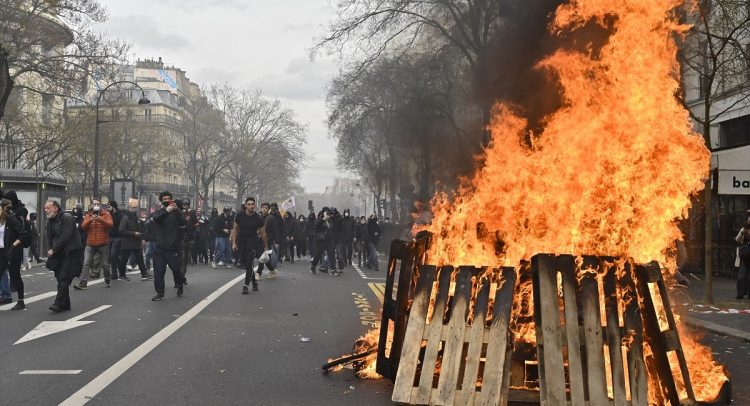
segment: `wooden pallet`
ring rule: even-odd
[[[422,266],[419,270],[419,277],[410,310],[392,397],[393,402],[415,404],[446,405],[458,404],[497,405],[507,405],[507,389],[509,379],[510,337],[508,328],[515,276],[514,268],[502,268],[494,271],[501,273],[502,287],[485,283],[477,287],[472,280],[485,269],[470,267],[446,267]],[[477,289],[474,316],[471,325],[467,320],[473,288]],[[428,320],[428,311],[432,290],[436,288],[433,316]],[[483,322],[486,318],[490,301],[493,318],[489,324]],[[456,272],[454,293],[450,297],[451,275]],[[495,288],[495,300],[491,302],[491,286]]]
[[[618,262],[614,257],[583,257],[580,267],[592,271],[582,273],[573,256],[540,254],[532,258],[534,302],[541,405],[585,405],[644,406],[648,404],[648,387],[647,370],[658,377],[663,386],[663,404],[681,405],[668,360],[668,351],[675,351],[685,380],[688,398],[684,403],[691,404],[694,399],[685,361],[680,345],[666,291],[658,265],[638,266],[629,261]],[[656,310],[649,289],[651,282],[656,284],[669,321],[666,333],[659,327]],[[644,330],[653,355],[644,358]],[[638,297],[643,298],[641,309]]]
[[[408,311],[408,305],[413,298],[415,287],[414,273],[424,262],[425,254],[430,242],[431,234],[422,231],[411,241],[396,240],[392,241],[390,249],[386,277],[383,306],[381,318],[376,371],[380,375],[394,381],[399,364],[399,359],[406,329],[406,319]],[[397,293],[394,299],[394,289]],[[396,286],[403,288],[396,290]]]

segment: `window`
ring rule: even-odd
[[[149,122],[151,121],[152,114],[151,109],[145,109],[144,112],[144,121]]]
[[[750,143],[750,116],[745,116],[719,123],[720,147],[729,147],[746,144]]]
[[[50,94],[42,94],[42,123],[47,126],[51,125],[52,117],[52,113],[54,98],[54,96]]]

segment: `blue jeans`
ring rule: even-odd
[[[371,242],[368,242],[369,253],[369,257],[368,260],[371,267],[375,270],[379,270],[378,267],[378,261],[376,247],[375,243]]]
[[[144,258],[145,264],[147,268],[153,268],[152,263],[153,253],[156,247],[156,242],[154,241],[148,241],[146,244],[146,250],[145,248]]]
[[[9,281],[9,274],[6,268],[0,276],[0,298],[6,299],[7,298],[11,298],[10,286]]]
[[[216,237],[215,246],[214,263],[222,262],[226,264],[232,264],[231,252],[231,248],[228,237]]]

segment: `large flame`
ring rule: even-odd
[[[540,134],[528,134],[526,121],[512,105],[497,103],[490,126],[492,141],[484,153],[482,167],[452,197],[441,193],[432,200],[434,220],[425,228],[435,235],[428,257],[432,264],[516,265],[538,252],[628,256],[640,262],[655,260],[668,267],[675,265],[668,252],[681,235],[674,221],[686,217],[691,195],[702,189],[709,169],[710,155],[701,136],[693,131],[687,112],[675,97],[680,91],[680,70],[676,58],[675,36],[683,35],[687,27],[678,24],[676,10],[682,5],[680,0],[575,0],[558,8],[550,31],[563,37],[590,23],[601,25],[610,35],[601,49],[590,45],[587,52],[560,50],[541,61],[538,67],[556,78],[562,90],[564,106],[548,117]],[[698,399],[711,399],[726,378],[707,350],[694,339],[683,334],[683,342]],[[505,256],[496,256],[497,240],[504,242]]]

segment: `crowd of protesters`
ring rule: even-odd
[[[175,199],[169,191],[159,194],[160,207],[147,217],[141,217],[138,199],[130,199],[122,211],[117,201],[93,199],[85,210],[79,206],[66,213],[58,202],[51,200],[45,203],[46,233],[41,237],[37,231],[36,213],[29,213],[14,191],[0,192],[0,305],[13,303],[12,292],[18,297],[12,310],[25,310],[22,269],[30,269],[32,258],[53,271],[57,282],[57,295],[49,309],[56,313],[71,309],[69,287],[82,291],[88,290],[90,279],[103,278],[104,288],[111,288],[113,280],[132,281],[128,275],[138,272],[142,281],[153,280],[155,293],[151,300],[158,301],[165,299],[165,279],[167,267],[171,270],[177,297],[182,296],[186,285],[188,265],[210,264],[212,268],[243,268],[246,274],[242,294],[258,290],[258,280],[277,277],[277,270],[286,262],[310,261],[309,270],[313,275],[320,272],[339,277],[347,267],[355,265],[379,271],[377,249],[382,233],[377,216],[353,218],[347,208],[342,213],[333,207],[325,207],[317,213],[310,211],[308,216],[280,210],[276,203],[262,203],[258,212],[255,198],[247,198],[238,213],[230,206],[225,206],[220,214],[215,207],[208,216],[199,208],[192,211],[189,199]],[[39,252],[39,238],[46,238],[46,259],[42,259]]]

